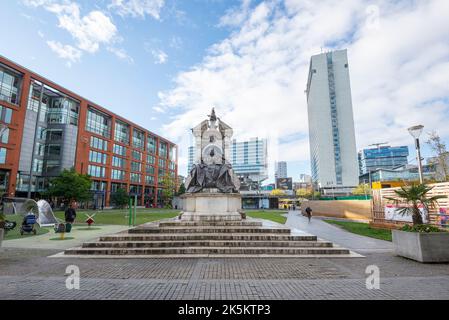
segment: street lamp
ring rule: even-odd
[[[422,167],[420,149],[419,137],[421,134],[423,130],[424,126],[422,125],[418,125],[408,128],[408,130],[410,134],[415,140],[415,146],[417,154],[418,166],[419,176],[420,182],[422,185],[423,181],[423,178]]]

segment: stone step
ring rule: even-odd
[[[166,227],[188,227],[205,226],[203,227],[210,226],[244,226],[261,227],[263,222],[257,221],[248,221],[244,220],[240,221],[181,221],[177,221],[167,221],[159,223],[159,227],[163,228]]]
[[[259,234],[243,233],[183,233],[161,234],[156,233],[152,234],[119,234],[100,237],[100,241],[174,241],[172,240],[187,241],[212,240],[241,241],[317,241],[317,237],[313,235],[300,235],[278,234],[263,233]]]
[[[162,228],[154,227],[139,227],[132,229],[128,230],[128,234],[140,234],[163,233],[252,233],[278,233],[289,234],[291,230],[287,228],[283,228],[265,227],[267,228],[259,227],[241,227],[233,226],[229,227],[225,226],[211,227],[191,226],[193,227],[166,227]]]
[[[143,256],[150,255],[187,255],[191,254],[206,255],[214,254],[229,255],[338,255],[346,255],[351,253],[348,249],[340,248],[335,248],[317,247],[313,248],[287,247],[230,247],[184,247],[180,248],[168,247],[166,248],[83,248],[75,248],[65,250],[65,255],[109,255],[120,256],[139,255]]]
[[[258,247],[256,248],[265,247],[297,247],[301,248],[318,247],[326,247],[328,248],[333,247],[332,243],[323,241],[234,241],[236,240],[228,241],[207,240],[191,241],[181,241],[177,240],[177,241],[107,241],[84,243],[82,247],[85,248],[164,248],[171,247],[175,248],[184,247]]]

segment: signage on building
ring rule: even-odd
[[[276,181],[276,183],[277,189],[286,190],[293,190],[292,185],[292,178],[278,178]]]

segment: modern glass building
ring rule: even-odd
[[[251,138],[250,140],[238,142],[238,141],[234,139],[231,144],[231,157],[230,161],[234,171],[239,177],[249,179],[256,182],[260,182],[268,178],[267,145],[267,139]],[[190,146],[188,150],[188,170],[189,172],[194,163],[194,159],[195,151],[193,146]]]
[[[176,180],[177,174],[177,146],[171,142],[40,76],[0,56],[0,124],[2,128],[0,143],[0,191],[11,197],[36,197],[48,188],[51,178],[55,177],[64,169],[74,168],[78,172],[91,175],[94,206],[109,206],[110,195],[119,188],[124,188],[131,194],[137,196],[139,206],[146,204],[155,206],[161,204],[162,178],[167,175]]]
[[[396,147],[386,146],[380,146],[376,148],[366,149],[359,151],[359,161],[360,175],[365,174],[371,171],[378,169],[391,169],[395,168],[399,166],[406,165],[408,162],[409,151],[407,146],[400,146]]]
[[[311,57],[306,93],[307,94],[310,148],[312,180],[316,187],[321,189],[332,188],[350,189],[358,184],[358,167],[354,125],[349,71],[347,53],[346,49],[315,55]]]
[[[231,148],[232,166],[234,171],[238,176],[251,179],[249,180],[260,182],[268,178],[267,146],[267,139],[251,138],[250,140],[238,142],[238,141],[234,139],[231,144]]]

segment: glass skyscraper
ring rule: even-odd
[[[399,146],[395,147],[387,146],[381,146],[377,148],[365,149],[359,151],[359,166],[361,175],[377,169],[392,169],[399,166],[408,164],[409,151],[407,146]]]

